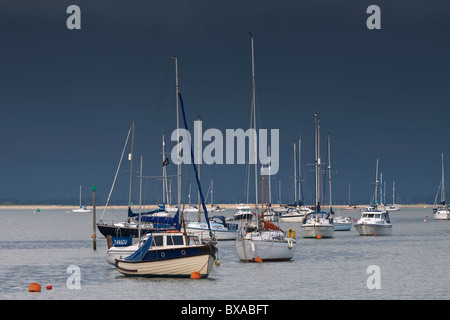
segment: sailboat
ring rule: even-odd
[[[302,235],[305,238],[333,238],[335,229],[332,216],[330,212],[325,212],[320,210],[320,172],[321,168],[320,147],[320,128],[319,119],[316,113],[314,114],[315,122],[315,211],[306,215],[301,225]]]
[[[254,221],[250,222],[242,221],[235,242],[235,246],[236,252],[240,261],[249,262],[276,261],[282,261],[291,260],[294,255],[296,243],[295,234],[291,229],[286,236],[285,232],[272,222],[268,221],[264,221],[263,216],[264,211],[263,206],[264,202],[262,198],[262,208],[260,216],[258,213],[258,194],[257,190],[258,172],[258,164],[255,160],[255,208]],[[252,126],[256,131],[256,112],[255,89],[254,60],[254,38],[252,33],[250,33],[251,39],[252,67]],[[256,139],[254,142],[255,153],[256,155]],[[262,195],[264,190],[262,185]]]
[[[361,236],[384,236],[392,234],[392,225],[390,221],[389,215],[387,211],[383,209],[383,206],[379,204],[377,199],[378,187],[379,182],[378,179],[378,165],[379,159],[377,159],[376,166],[376,172],[374,200],[374,205],[368,207],[363,210],[360,218],[354,225],[355,228]]]
[[[301,139],[299,139],[299,165],[298,167],[299,177],[297,180],[297,170],[296,150],[296,146],[295,141],[293,146],[294,152],[294,196],[295,206],[289,206],[287,209],[278,219],[282,222],[297,222],[301,223],[304,217],[309,213],[314,211],[303,205],[300,195],[302,194],[301,189],[301,173],[300,175],[301,168],[300,164],[301,160]],[[298,199],[297,196],[297,183],[298,185]]]
[[[441,163],[442,171],[440,187],[439,186],[441,198],[440,205],[440,206],[437,205],[435,200],[435,205],[433,209],[433,215],[436,220],[449,220],[450,218],[450,207],[446,204],[445,195],[445,186],[444,171],[443,152],[441,155]],[[437,200],[437,195],[436,198]]]
[[[217,251],[216,242],[213,238],[212,231],[210,230],[210,239],[206,242],[200,242],[197,237],[192,236],[188,236],[184,227],[183,233],[179,231],[152,233],[141,247],[129,256],[122,258],[116,259],[115,264],[117,270],[121,273],[127,276],[168,277],[191,277],[204,278],[208,277],[212,270],[215,261],[217,267],[220,263],[216,258]],[[177,134],[179,133],[178,118],[178,101],[180,102],[184,123],[185,129],[188,130],[183,102],[178,84],[178,72],[177,57],[172,57],[175,61],[176,78],[177,108]],[[210,224],[196,165],[194,163],[194,158],[191,144],[191,158],[200,195],[201,201],[205,216],[205,220],[209,228]],[[178,209],[180,213],[181,188],[181,172],[180,163],[178,163]],[[182,221],[184,221],[183,214],[182,212]]]
[[[331,157],[330,144],[331,146],[330,139],[330,134],[328,134],[328,169],[329,191],[329,206],[330,204],[329,212],[330,214],[333,218],[333,222],[335,229],[335,231],[347,231],[351,230],[352,224],[352,223],[351,219],[342,217],[343,216],[335,216],[335,213],[332,208],[332,187],[331,183],[332,179],[331,170]]]
[[[72,210],[72,212],[77,213],[88,213],[92,211],[85,206],[82,206],[81,195],[82,186],[80,185],[79,195],[79,199],[80,205],[79,203],[79,208]]]
[[[351,195],[351,185],[349,182],[348,191],[348,205],[343,207],[342,208],[343,211],[357,211],[359,210],[356,205],[351,205],[351,199],[350,201]]]
[[[399,211],[400,209],[400,207],[399,206],[395,204],[395,181],[393,181],[393,188],[392,205],[389,206],[385,208],[387,212],[395,211]]]

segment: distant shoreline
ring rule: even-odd
[[[79,206],[59,205],[0,205],[0,209],[12,209],[35,210],[39,208],[40,210],[45,209],[52,209],[71,210],[79,208]],[[401,208],[431,208],[434,206],[431,204],[409,204],[397,205]],[[225,209],[236,209],[236,206],[239,206],[239,204],[217,204],[213,206],[219,206]],[[124,209],[125,210],[129,207],[125,205],[112,205],[107,208],[118,210]],[[156,205],[149,205],[147,206],[143,206],[146,210],[158,208]],[[339,208],[348,207],[347,205],[334,205],[333,208]],[[366,207],[370,205],[354,205],[359,209]],[[96,206],[96,210],[103,210],[105,206]],[[276,208],[281,207],[276,204],[271,207]],[[138,208],[138,205],[133,205],[132,208]],[[252,208],[254,204],[249,204],[250,208]],[[93,207],[88,205],[87,208],[91,208]],[[324,206],[325,209],[329,206]]]

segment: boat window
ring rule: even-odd
[[[152,242],[152,246],[163,246],[163,236],[154,236]]]
[[[167,245],[183,245],[183,237],[182,235],[179,235],[175,236],[167,236]]]

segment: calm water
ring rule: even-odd
[[[265,300],[296,299],[450,299],[450,277],[449,273],[450,257],[450,221],[434,221],[429,209],[404,209],[390,214],[393,225],[393,235],[389,237],[360,237],[353,227],[351,231],[335,232],[334,239],[301,239],[300,225],[295,223],[280,223],[283,229],[295,228],[297,232],[297,246],[293,262],[245,263],[238,261],[233,241],[219,242],[219,257],[222,263],[219,268],[214,268],[209,278],[200,280],[132,278],[124,277],[105,261],[106,239],[98,233],[97,250],[92,250],[92,214],[68,213],[63,210],[43,210],[37,214],[29,210],[0,210],[0,299],[176,299],[180,300],[251,299]],[[370,276],[366,269],[371,265],[379,266],[381,274],[381,289],[368,289],[367,280]],[[81,274],[80,289],[69,289],[66,284],[70,275],[66,269],[72,265],[79,266]],[[42,289],[41,293],[28,293],[28,285],[33,282],[41,283]],[[359,212],[346,212],[342,215],[358,218]],[[46,284],[52,284],[53,290],[45,290]],[[224,215],[231,215],[234,211],[226,211]]]

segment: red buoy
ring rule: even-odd
[[[47,291],[48,290],[52,290],[52,285],[48,284],[46,286]]]

